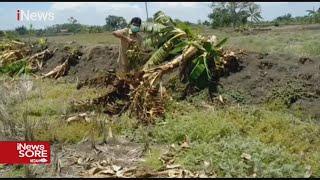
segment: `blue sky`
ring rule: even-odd
[[[71,16],[75,17],[81,24],[96,25],[103,25],[105,22],[105,17],[109,15],[116,15],[125,17],[128,21],[132,16],[139,16],[144,19],[146,18],[145,6],[145,2],[66,2],[0,2],[0,29],[4,30],[9,29],[13,29],[16,27],[23,25],[27,25],[31,23],[37,28],[43,28],[55,24],[67,22],[67,18]],[[156,11],[161,10],[165,12],[173,18],[178,18],[182,20],[187,20],[191,22],[197,22],[200,18],[202,21],[208,19],[207,16],[210,12],[210,7],[209,9],[210,2],[148,2],[149,16],[152,16]],[[262,10],[262,17],[266,20],[271,20],[281,15],[288,13],[290,13],[294,16],[302,16],[307,14],[306,10],[315,8],[316,9],[320,7],[320,2],[258,2]],[[26,10],[30,10],[32,12],[42,11],[43,12],[53,12],[56,18],[52,21],[16,21],[16,9]]]

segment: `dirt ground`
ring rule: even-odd
[[[102,74],[107,71],[111,70],[111,71],[115,69],[117,65],[117,60],[119,52],[117,45],[107,45],[87,46],[87,47],[72,43],[67,45],[67,46],[79,48],[80,52],[83,53],[79,58],[80,59],[73,60],[67,75],[66,74],[66,78],[70,80],[76,80],[78,77],[78,80],[83,80],[97,76]],[[55,49],[53,48],[58,48],[57,52],[53,56],[52,58],[46,61],[40,73],[46,73],[50,71],[55,67],[63,63],[68,53],[63,47],[67,44],[51,44],[50,48]]]
[[[277,97],[282,98],[282,100],[289,100],[288,105],[290,108],[299,107],[303,111],[315,118],[319,118],[320,116],[319,112],[320,100],[320,59],[311,59],[307,57],[297,57],[287,54],[264,54],[249,52],[241,58],[243,69],[239,72],[231,74],[229,76],[221,78],[220,81],[224,89],[231,91],[236,91],[240,94],[246,97],[245,103],[262,103]]]
[[[142,160],[143,146],[139,144],[130,142],[127,140],[120,138],[109,140],[106,145],[101,143],[95,145],[95,149],[93,149],[88,139],[75,145],[66,145],[56,144],[52,146],[52,165],[57,168],[43,167],[42,169],[38,168],[36,172],[39,177],[78,177],[98,175],[98,172],[105,168],[110,167],[116,169],[114,172],[134,167],[138,163]],[[109,172],[110,177],[117,174]],[[55,170],[53,171],[47,171],[47,169]],[[106,176],[109,174],[103,174]]]

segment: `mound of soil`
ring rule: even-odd
[[[50,48],[54,49],[55,48],[59,48],[56,52],[53,57],[46,61],[40,73],[44,74],[49,72],[57,66],[64,62],[69,53],[64,47],[66,46],[73,47],[77,47],[81,53],[81,56],[72,60],[69,70],[65,77],[70,80],[83,80],[95,77],[102,74],[115,69],[117,65],[117,60],[119,52],[118,46],[114,45],[109,45],[101,46],[103,45],[95,46],[91,46],[85,47],[74,44],[70,45],[57,44],[53,44]]]
[[[104,72],[115,70],[117,66],[117,60],[119,53],[119,51],[118,46],[113,46],[107,45],[105,46],[98,46],[88,47],[84,48],[83,53],[84,53],[81,57],[78,64],[76,66],[72,66],[70,69],[70,75],[71,73],[75,75],[81,80],[91,78],[97,76],[95,75],[106,73]]]
[[[244,103],[263,103],[277,98],[283,101],[287,101],[288,108],[299,109],[316,118],[320,118],[319,108],[320,106],[320,59],[300,58],[286,54],[262,54],[251,52],[249,52],[246,56],[242,57],[241,61],[243,68],[240,72],[234,73],[226,77],[220,78],[220,82],[222,86],[223,91],[233,95],[234,99],[243,100]]]

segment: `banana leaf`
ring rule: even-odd
[[[203,46],[207,53],[208,53],[208,57],[213,57],[214,60],[216,60],[221,56],[222,56],[220,52],[218,50],[217,52],[216,46],[214,46],[209,42],[205,42]]]
[[[203,62],[203,56],[199,56],[193,61],[197,64],[195,64],[193,69],[190,74],[190,80],[195,81],[197,81],[200,76],[204,71],[206,68]]]
[[[207,86],[207,85],[210,81],[212,76],[211,75],[211,71],[208,66],[208,60],[206,54],[207,53],[205,53],[193,60],[193,64],[195,64],[195,65],[189,76],[189,80],[199,88],[201,88],[201,89]]]
[[[0,74],[19,75],[23,73],[28,73],[29,71],[27,67],[27,62],[24,60],[20,60],[18,61],[17,61],[8,65],[4,66],[0,68]]]
[[[169,52],[170,55],[176,55],[184,50],[187,45],[188,45],[188,41],[184,40],[186,41],[182,41],[175,45],[174,49]]]
[[[228,39],[229,38],[225,38],[219,42],[215,47],[215,48],[219,48],[224,44],[225,44]]]
[[[188,44],[190,44],[205,52],[206,51],[204,47],[197,42],[196,41],[192,41]]]
[[[154,21],[158,23],[160,23],[164,25],[167,25],[174,26],[174,22],[172,20],[170,16],[165,15],[165,13],[161,11],[159,11],[155,13],[154,16]]]
[[[144,69],[148,68],[153,65],[157,65],[164,61],[168,56],[169,54],[170,53],[166,51],[165,52],[164,47],[161,47],[153,53],[149,60],[145,63],[144,68]]]
[[[211,74],[211,70],[209,69],[207,56],[206,52],[203,57],[203,62],[205,66],[206,71],[208,80],[211,80],[212,75]]]

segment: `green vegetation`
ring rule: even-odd
[[[177,152],[177,163],[194,170],[199,170],[214,171],[220,177],[251,177],[254,173],[258,177],[302,177],[305,175],[307,166],[312,166],[313,177],[320,176],[319,165],[319,153],[320,141],[316,138],[320,131],[320,127],[312,123],[306,123],[293,116],[282,111],[271,111],[261,107],[230,107],[216,110],[208,109],[198,109],[183,102],[179,103],[173,102],[170,106],[171,113],[166,117],[165,121],[158,124],[151,130],[153,139],[155,143],[165,145],[182,143],[186,134],[190,138],[191,146],[189,150]],[[159,153],[155,152],[147,157],[147,164],[153,164],[149,161],[160,161],[155,158]],[[246,160],[241,157],[242,153],[250,154],[252,159]],[[207,160],[210,164],[209,169],[205,169],[203,164]],[[152,163],[157,166],[156,162]]]
[[[280,109],[271,110],[262,106],[232,106],[224,108],[215,107],[207,108],[196,107],[186,102],[170,101],[166,108],[168,111],[165,118],[152,127],[137,126],[137,121],[127,116],[123,116],[113,123],[114,136],[125,135],[139,142],[145,142],[144,133],[150,132],[149,141],[151,141],[151,153],[146,153],[144,165],[157,169],[161,168],[162,164],[159,158],[169,144],[182,144],[186,135],[190,138],[190,148],[182,151],[177,151],[175,164],[180,164],[192,170],[204,170],[208,172],[214,172],[220,177],[302,177],[306,175],[308,166],[312,166],[312,176],[316,177],[320,175],[319,159],[320,143],[318,136],[320,132],[320,127],[313,122],[300,119]],[[61,115],[69,115],[72,111],[67,102],[73,98],[78,97],[87,98],[94,95],[96,90],[86,89],[76,90],[75,84],[48,80],[42,81],[34,81],[33,89],[22,102],[17,101],[10,106],[15,120],[21,121],[21,112],[26,112],[28,119],[43,129],[35,128],[34,135],[37,140],[46,140],[73,143],[78,142],[89,135],[91,128],[98,128],[95,124],[82,122],[67,124]],[[242,158],[243,153],[251,155],[249,159]],[[94,133],[97,138],[102,136],[98,132]],[[209,163],[209,166],[204,166],[204,163]],[[101,120],[104,116],[97,116]]]
[[[108,15],[110,16],[106,17],[106,23],[104,27],[107,31],[113,31],[119,29],[121,29],[127,26],[128,25],[125,19],[122,17],[112,15]]]
[[[318,38],[316,38],[320,35],[320,31],[310,30],[300,30],[298,26],[296,27],[292,27],[288,26],[287,29],[275,29],[269,32],[262,33],[249,35],[244,35],[240,33],[229,33],[229,39],[226,46],[233,48],[239,48],[252,51],[254,52],[269,53],[271,54],[276,53],[292,54],[298,56],[319,56],[320,52]],[[210,30],[203,33],[207,34],[212,33],[220,37],[226,37],[227,33],[219,30],[214,31]],[[298,29],[296,30],[290,30],[292,29]]]
[[[24,118],[23,114],[27,116],[28,121],[35,126],[33,134],[36,140],[50,141],[57,140],[61,142],[77,142],[84,138],[89,130],[93,127],[92,124],[80,123],[75,122],[67,126],[61,126],[61,124],[67,124],[66,119],[73,112],[70,103],[71,100],[78,97],[89,98],[95,96],[99,91],[91,89],[76,90],[76,84],[72,84],[50,80],[33,80],[32,89],[25,97],[23,91],[25,91],[24,86],[20,87],[20,93],[16,94],[6,94],[11,98],[8,102],[3,99],[2,98],[0,103],[4,103],[8,105],[7,110],[10,115],[8,118],[14,123],[19,126],[22,124]],[[3,76],[2,81],[9,81],[11,78]],[[19,88],[19,80],[15,84],[16,88]],[[27,83],[22,76],[20,81]]]

